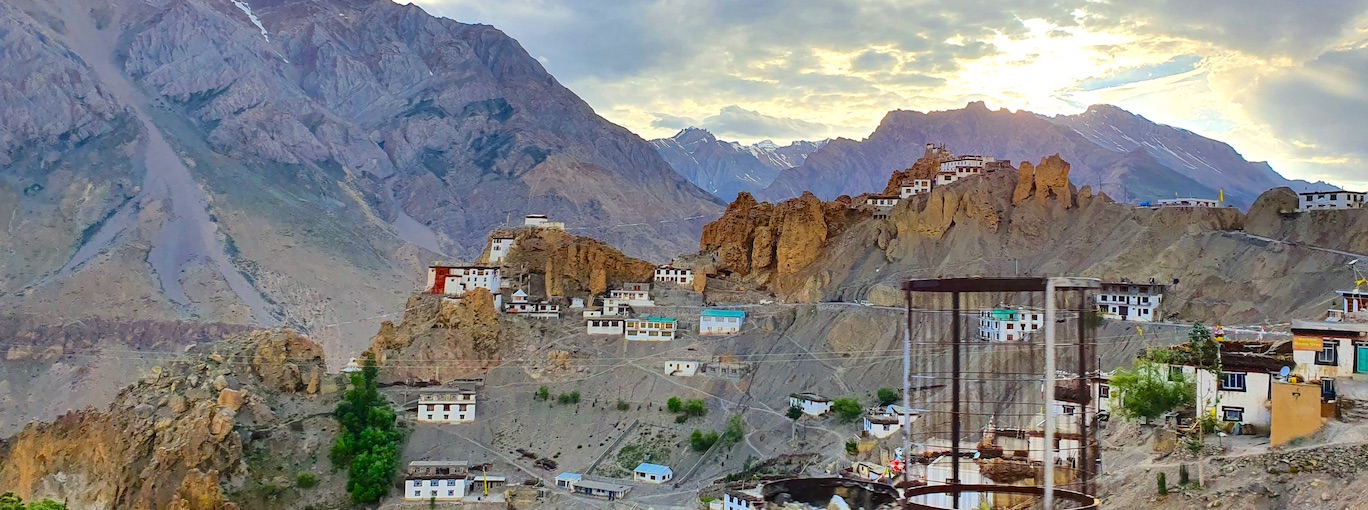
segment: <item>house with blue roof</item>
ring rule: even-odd
[[[745,311],[736,310],[706,309],[701,312],[699,321],[700,335],[723,335],[739,333],[745,319]]]
[[[635,481],[660,484],[671,480],[673,476],[672,470],[667,466],[643,462],[634,469],[633,476]]]

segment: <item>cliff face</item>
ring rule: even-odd
[[[259,484],[271,474],[250,469],[244,454],[249,445],[260,447],[273,440],[263,438],[258,446],[247,429],[270,431],[293,417],[326,413],[331,404],[317,396],[325,390],[297,374],[323,372],[321,348],[292,332],[260,332],[188,352],[187,358],[154,368],[138,382],[124,389],[106,411],[72,411],[50,423],[31,424],[17,435],[0,442],[0,485],[27,499],[49,498],[67,502],[72,508],[187,509],[230,510],[240,506],[225,499],[224,486],[239,489]],[[316,439],[306,448],[299,437],[277,438],[297,444],[271,452],[285,463],[300,461],[302,469],[310,469],[320,445]],[[294,494],[273,502],[243,501],[247,508],[281,508]],[[313,426],[326,434],[332,418],[325,415]],[[326,465],[316,471],[327,473]]]
[[[1298,196],[1290,188],[1277,188],[1264,193],[1250,208],[1245,230],[1255,235],[1358,254],[1368,254],[1368,209],[1332,210],[1320,210],[1297,213]]]
[[[522,229],[517,233],[514,247],[503,262],[513,278],[525,277],[530,280],[527,292],[553,297],[584,297],[602,294],[627,282],[648,282],[654,277],[654,264],[628,256],[612,246],[596,239],[569,234],[561,231],[544,229]]]
[[[1020,166],[1017,185],[1014,192],[1012,201],[1013,205],[1019,205],[1026,200],[1032,197],[1043,203],[1048,200],[1053,199],[1065,204],[1066,208],[1071,206],[1073,202],[1073,196],[1069,179],[1070,165],[1056,154],[1042,159],[1038,166],[1034,166],[1028,161],[1023,161]]]
[[[823,202],[810,193],[777,204],[759,203],[748,193],[741,193],[721,218],[705,226],[700,245],[702,253],[712,255],[713,270],[725,271],[742,276],[772,273],[783,275],[796,273],[814,260],[824,243],[859,218],[860,214],[850,209],[848,198],[830,202]]]
[[[511,337],[507,335],[493,304],[492,295],[485,289],[477,288],[462,295],[460,301],[422,294],[410,298],[402,321],[397,325],[390,321],[383,322],[368,351],[373,353],[382,369],[380,375],[382,382],[402,382],[407,384],[438,383],[456,378],[475,377],[497,364],[499,357],[510,348]]]

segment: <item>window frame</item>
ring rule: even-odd
[[[1221,420],[1227,422],[1244,422],[1245,407],[1236,406],[1221,406]],[[1229,419],[1231,413],[1238,413],[1238,419]]]
[[[1322,345],[1320,350],[1316,351],[1315,355],[1314,364],[1321,366],[1338,366],[1338,355],[1339,339],[1334,339],[1322,338]],[[1329,353],[1328,360],[1322,358],[1327,352]]]
[[[1218,383],[1218,391],[1246,392],[1248,388],[1247,372],[1231,372],[1221,371]],[[1227,384],[1229,377],[1234,377],[1238,376],[1240,383],[1239,387]]]

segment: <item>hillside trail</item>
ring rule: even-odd
[[[56,275],[72,273],[101,252],[122,233],[133,226],[137,212],[129,206],[136,204],[138,210],[162,207],[169,215],[153,239],[147,259],[164,295],[187,313],[193,305],[180,283],[180,274],[196,261],[208,261],[238,298],[250,309],[253,322],[263,326],[277,326],[281,322],[271,314],[271,307],[257,290],[236,270],[218,237],[218,224],[209,216],[207,198],[189,170],[148,114],[149,104],[146,97],[126,75],[115,67],[115,51],[119,46],[118,20],[111,21],[103,31],[96,27],[87,7],[76,0],[57,0],[55,11],[68,29],[62,35],[70,49],[86,63],[106,90],[130,110],[141,125],[145,136],[145,152],[143,156],[146,174],[139,194],[111,217],[72,257]]]
[[[1227,231],[1225,234],[1255,239],[1267,242],[1287,245],[1293,247],[1301,248],[1335,254],[1355,259],[1368,259],[1368,254],[1362,254],[1327,248],[1282,240],[1251,234],[1241,231]]]

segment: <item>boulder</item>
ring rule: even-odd
[[[240,390],[236,390],[228,388],[223,388],[220,392],[217,401],[218,406],[237,412],[243,406],[244,400],[244,392]]]

